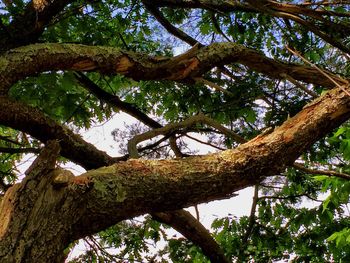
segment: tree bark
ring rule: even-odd
[[[305,107],[302,111],[269,134],[261,135],[235,149],[204,156],[170,160],[148,160],[134,159],[88,172],[77,177],[70,176],[66,171],[47,172],[52,168],[52,158],[58,154],[42,154],[23,182],[9,189],[2,203],[0,214],[2,225],[0,237],[1,262],[58,262],[63,260],[64,250],[72,241],[97,232],[122,220],[147,213],[178,209],[196,204],[230,197],[233,192],[260,182],[266,177],[280,173],[316,141],[349,118],[350,114],[350,97],[337,87]],[[38,165],[45,168],[34,168]],[[46,246],[44,254],[42,246]]]
[[[70,210],[74,207],[74,200],[69,199],[64,191],[55,190],[50,184],[53,178],[57,175],[57,171],[53,169],[59,152],[59,146],[57,142],[51,141],[28,170],[26,177],[20,184],[16,184],[8,190],[0,207],[0,262],[4,263],[21,262],[63,262],[64,258],[64,250],[68,242],[66,232],[70,232],[69,227],[64,223],[67,219],[72,222],[74,219],[74,211]]]
[[[215,43],[206,47],[194,49],[175,57],[151,57],[144,54],[121,50],[117,48],[79,45],[75,44],[62,44],[53,43],[49,44],[36,44],[14,49],[4,53],[0,58],[0,76],[2,80],[0,84],[0,92],[4,95],[13,84],[22,79],[45,71],[54,70],[97,71],[108,75],[122,74],[136,80],[161,80],[190,81],[215,67],[231,63],[238,63],[246,66],[253,70],[277,79],[284,79],[286,74],[298,80],[330,88],[335,85],[332,81],[313,67],[281,62],[267,57],[261,53],[236,43]],[[346,84],[343,79],[330,72],[326,73],[340,84]],[[30,67],[26,66],[31,63]]]

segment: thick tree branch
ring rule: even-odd
[[[7,27],[0,31],[0,53],[6,50],[33,43],[37,41],[39,37],[42,33],[53,17],[60,13],[68,4],[74,2],[74,0],[55,0],[51,1],[39,1],[46,4],[39,8],[38,9],[38,5],[34,3],[36,1],[32,1],[28,3],[24,11],[14,17],[12,21]]]
[[[205,156],[166,160],[131,160],[87,172],[78,177],[63,176],[59,170],[52,180],[52,188],[45,184],[39,187],[37,193],[41,193],[36,199],[32,200],[34,209],[32,220],[39,214],[35,213],[44,205],[50,216],[50,220],[59,219],[58,224],[51,224],[55,229],[49,231],[45,229],[46,239],[35,239],[34,236],[41,232],[35,228],[27,235],[34,241],[30,245],[34,250],[44,246],[34,240],[43,240],[48,242],[52,235],[47,236],[48,232],[59,236],[63,243],[51,255],[61,255],[62,251],[71,241],[102,230],[122,220],[146,213],[174,210],[200,203],[230,197],[234,191],[259,183],[267,176],[271,176],[281,172],[316,141],[324,136],[350,117],[350,97],[339,88],[330,91],[313,102],[305,106],[303,110],[269,134],[261,135],[235,149]],[[15,196],[22,183],[8,190],[3,202],[7,203],[9,195]],[[51,200],[48,204],[42,200]],[[8,245],[4,240],[1,245]],[[16,110],[14,116],[18,117]]]
[[[94,171],[89,171],[76,179],[90,183],[90,189],[84,199],[87,209],[85,213],[84,221],[79,229],[83,235],[93,233],[123,219],[132,217],[140,214],[184,207],[203,202],[230,197],[234,191],[259,183],[264,177],[280,173],[313,143],[349,118],[350,114],[350,98],[339,89],[335,89],[308,105],[299,113],[269,134],[259,136],[233,150],[228,150],[217,154],[181,159],[156,161],[152,160],[132,160]],[[110,216],[106,216],[106,211],[113,211]],[[96,222],[92,227],[90,222]],[[89,229],[87,233],[85,229]]]
[[[57,141],[49,141],[39,156],[26,172],[26,177],[22,182],[11,187],[6,193],[3,200],[0,204],[0,258],[1,262],[30,262],[34,257],[36,262],[63,262],[64,256],[63,251],[67,245],[67,238],[64,233],[67,229],[63,230],[60,222],[63,218],[72,220],[75,215],[67,215],[67,210],[63,212],[62,206],[66,200],[64,193],[58,193],[50,184],[55,177],[60,174],[59,170],[54,170],[57,156],[58,157],[60,148]],[[56,244],[53,240],[57,238],[65,241],[61,244]],[[43,218],[44,211],[50,211],[50,214]],[[51,254],[46,251],[56,251]],[[30,227],[27,226],[30,221]],[[16,216],[16,220],[12,219]]]
[[[195,47],[188,52],[172,58],[151,57],[144,54],[121,50],[116,48],[89,46],[70,44],[37,44],[11,50],[0,56],[0,75],[2,79],[0,86],[0,92],[5,93],[15,83],[19,80],[45,71],[52,70],[96,71],[106,74],[122,74],[136,80],[160,80],[164,79],[180,81],[188,80],[200,76],[214,67],[234,63],[238,63],[246,66],[253,70],[267,75],[273,78],[282,79],[281,74],[287,74],[297,80],[315,84],[330,88],[335,85],[329,79],[312,67],[281,62],[267,57],[263,54],[235,43],[216,43],[199,49]],[[341,84],[346,84],[341,78],[331,73],[326,73]],[[22,63],[30,63],[32,67],[27,67]]]
[[[44,142],[53,138],[58,139],[62,147],[62,155],[79,164],[86,168],[96,168],[110,164],[117,160],[110,157],[84,141],[79,137],[66,128],[57,124],[45,116],[39,111],[35,109],[16,102],[11,101],[6,98],[0,98],[0,103],[10,112],[4,111],[0,115],[0,123],[4,124],[17,129],[27,132],[33,136]],[[195,236],[186,230],[189,225],[194,229],[203,227],[199,222],[195,222],[194,218],[189,214],[184,211],[179,210],[175,216],[171,212],[159,214],[157,218],[173,218],[181,214],[181,222],[188,222],[182,226],[177,224],[172,227],[197,244],[198,239],[203,241],[197,245],[201,246],[203,242],[208,245],[203,247],[203,252],[209,257],[214,257],[215,251],[219,258],[224,255],[210,235],[206,232],[200,232]],[[67,181],[71,177],[61,176],[64,178],[55,178],[54,182],[56,187],[66,185]],[[93,90],[100,94],[103,90]],[[11,114],[15,114],[16,118],[11,118]],[[102,93],[102,95],[109,98],[106,94]],[[28,118],[28,116],[36,116],[33,118]],[[216,245],[212,246],[213,241]],[[172,222],[166,222],[171,225]],[[123,102],[120,104],[124,106]]]
[[[6,97],[0,97],[0,104],[2,108],[0,112],[0,122],[1,124],[27,133],[44,143],[53,139],[58,140],[62,149],[61,153],[63,156],[87,169],[92,169],[112,164],[117,160],[109,156],[104,152],[98,150],[91,144],[83,140],[80,136],[76,135],[67,128],[58,124],[43,114],[43,113],[36,109],[19,102],[14,101]]]

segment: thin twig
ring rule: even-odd
[[[222,151],[227,150],[225,149],[220,147],[207,142],[205,142],[189,135],[187,133],[185,136],[199,143],[207,145],[214,148]]]
[[[343,79],[341,80],[343,80],[345,84],[341,85],[337,82],[328,74],[317,66],[311,62],[309,61],[296,51],[293,50],[287,46],[285,48],[293,54],[299,57],[300,59],[313,67],[323,75],[327,78],[339,88],[343,91],[348,95],[350,96],[350,94],[345,88],[345,87],[349,87],[349,84],[347,80]]]
[[[316,174],[321,175],[332,176],[348,180],[350,180],[350,175],[348,174],[338,172],[330,170],[319,170],[311,169],[306,167],[301,164],[297,163],[294,163],[293,166],[294,167],[299,170],[303,171],[310,174]]]
[[[193,79],[195,80],[195,81],[199,83],[201,83],[205,85],[207,85],[213,88],[214,89],[219,91],[230,96],[233,96],[233,94],[225,89],[221,88],[220,86],[215,83],[205,79],[201,77],[197,77]]]
[[[318,96],[318,94],[313,91],[312,91],[308,89],[303,85],[292,77],[287,74],[283,74],[285,73],[281,74],[281,77],[284,77],[290,82],[300,89],[308,94],[314,98],[317,98]]]

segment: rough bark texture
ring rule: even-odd
[[[297,157],[313,143],[350,117],[350,97],[340,89],[334,89],[307,106],[298,114],[287,121],[270,134],[259,136],[235,149],[205,156],[171,160],[132,160],[90,171],[78,177],[67,176],[65,172],[48,173],[44,170],[33,168],[25,180],[8,191],[3,201],[0,213],[3,223],[0,244],[3,258],[11,260],[1,262],[29,262],[30,255],[36,255],[36,262],[47,262],[47,258],[61,260],[64,249],[71,241],[106,228],[124,219],[147,213],[176,209],[203,202],[230,197],[234,191],[253,185],[267,177],[283,171],[286,166],[292,164]],[[8,248],[15,235],[17,225],[35,225],[26,230],[29,242],[18,242]],[[40,233],[47,233],[38,240],[46,242],[50,240],[48,247],[42,255],[37,251],[43,243],[38,245],[33,237],[34,233],[37,238]],[[32,220],[37,220],[39,216],[49,218],[50,224],[41,221],[35,224]],[[22,255],[18,261],[12,260],[18,253]],[[53,242],[51,232],[56,238]],[[45,160],[46,153],[40,158]],[[44,163],[40,159],[36,163]]]
[[[74,213],[69,209],[73,208],[74,200],[63,191],[56,190],[49,184],[57,174],[54,169],[56,160],[59,152],[59,147],[57,142],[50,142],[35,162],[29,169],[26,177],[20,184],[16,184],[8,190],[0,207],[0,220],[1,224],[0,231],[0,262],[62,262],[64,258],[64,250],[68,242],[66,233],[71,228],[65,222],[67,215],[72,221],[74,218]],[[68,206],[64,203],[70,203]]]
[[[297,80],[324,86],[330,88],[334,86],[333,82],[314,68],[301,65],[283,63],[269,58],[259,52],[235,43],[216,43],[207,47],[191,50],[181,55],[171,58],[156,58],[141,54],[110,47],[95,47],[72,44],[41,44],[31,45],[11,50],[0,57],[0,75],[2,79],[0,90],[5,95],[9,88],[20,79],[37,74],[44,71],[55,70],[98,71],[104,74],[114,75],[118,73],[137,80],[186,80],[191,81],[194,77],[199,76],[216,66],[232,63],[239,63],[247,66],[253,70],[278,79],[284,79],[285,73]],[[328,71],[329,75],[341,84],[345,84],[343,80]],[[31,67],[24,66],[30,63]]]
[[[54,139],[59,141],[62,148],[62,155],[87,169],[92,169],[111,164],[116,161],[104,152],[97,150],[95,146],[83,140],[80,136],[75,134],[67,128],[58,124],[46,116],[40,111],[36,109],[19,102],[14,101],[6,97],[0,96],[0,104],[2,108],[0,112],[0,123],[7,126],[27,133],[43,142]]]
[[[234,191],[256,184],[266,177],[281,172],[313,143],[350,117],[350,97],[338,87],[305,107],[302,111],[269,134],[262,135],[233,150],[211,155],[182,159],[154,161],[144,160],[132,160],[112,165],[117,160],[87,143],[64,126],[58,124],[38,110],[21,103],[10,100],[7,94],[12,85],[21,79],[51,70],[97,71],[106,74],[122,74],[136,80],[171,80],[191,83],[213,68],[232,63],[242,64],[255,71],[277,79],[291,79],[331,88],[335,85],[329,78],[312,67],[276,61],[256,51],[234,43],[217,43],[206,47],[196,44],[196,40],[166,23],[159,7],[184,8],[198,8],[225,13],[234,11],[253,12],[293,21],[343,51],[350,52],[338,39],[348,37],[350,28],[329,16],[342,17],[342,14],[319,8],[315,9],[302,5],[282,4],[270,0],[246,2],[214,0],[189,0],[141,1],[164,23],[161,23],[168,31],[195,46],[187,52],[176,57],[151,57],[144,54],[106,47],[97,47],[69,44],[29,44],[37,42],[42,33],[55,16],[59,15],[67,5],[76,1],[64,0],[33,0],[24,9],[13,16],[9,25],[4,25],[0,19],[0,92],[0,124],[25,132],[48,145],[28,171],[24,180],[8,189],[0,204],[0,262],[62,262],[64,258],[64,249],[74,240],[97,232],[122,220],[146,213],[153,213],[159,220],[171,225],[201,247],[206,255],[214,262],[226,262],[224,256],[205,230],[195,223],[189,214],[177,209],[202,202],[230,197]],[[139,112],[136,108],[90,85],[89,91],[105,100],[113,99],[113,103],[131,115],[135,115],[153,128],[161,128],[158,124]],[[61,155],[89,169],[105,166],[76,177],[66,171],[53,168],[61,146]],[[348,82],[328,72],[335,81],[347,88]],[[335,39],[326,31],[338,31]],[[169,209],[175,212],[161,212]]]

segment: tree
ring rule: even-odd
[[[171,261],[178,262],[249,262],[268,262],[285,258],[292,254],[294,262],[314,262],[345,261],[350,259],[349,196],[350,129],[346,121],[350,118],[349,59],[349,1],[287,1],[155,0],[95,1],[43,0],[23,1],[15,0],[2,2],[0,26],[0,149],[1,153],[0,262],[63,262],[76,241],[87,236],[92,248],[74,262],[106,262],[147,260],[151,262]],[[180,209],[201,203],[232,197],[236,191],[252,186],[256,187],[250,217],[231,217],[214,220],[211,234],[189,213]],[[129,126],[127,132],[115,129],[113,136],[124,148],[122,157],[112,157],[84,140],[78,131],[108,119],[120,110],[136,118],[143,125]],[[195,149],[186,149],[185,137],[191,138],[192,133],[206,134],[207,141],[201,142],[217,149],[216,153],[201,156],[195,154]],[[39,155],[23,177],[19,178],[16,168],[24,153]],[[88,172],[77,176],[59,166],[69,160],[85,168]],[[154,252],[148,250],[147,241],[157,243],[162,236],[168,243],[165,248]],[[165,224],[173,227],[188,239],[169,238],[164,231]],[[139,223],[124,221],[144,214],[151,214]],[[303,206],[307,199],[317,202],[311,209]],[[112,256],[105,248],[109,246],[118,248]],[[187,50],[176,56],[180,49]]]

